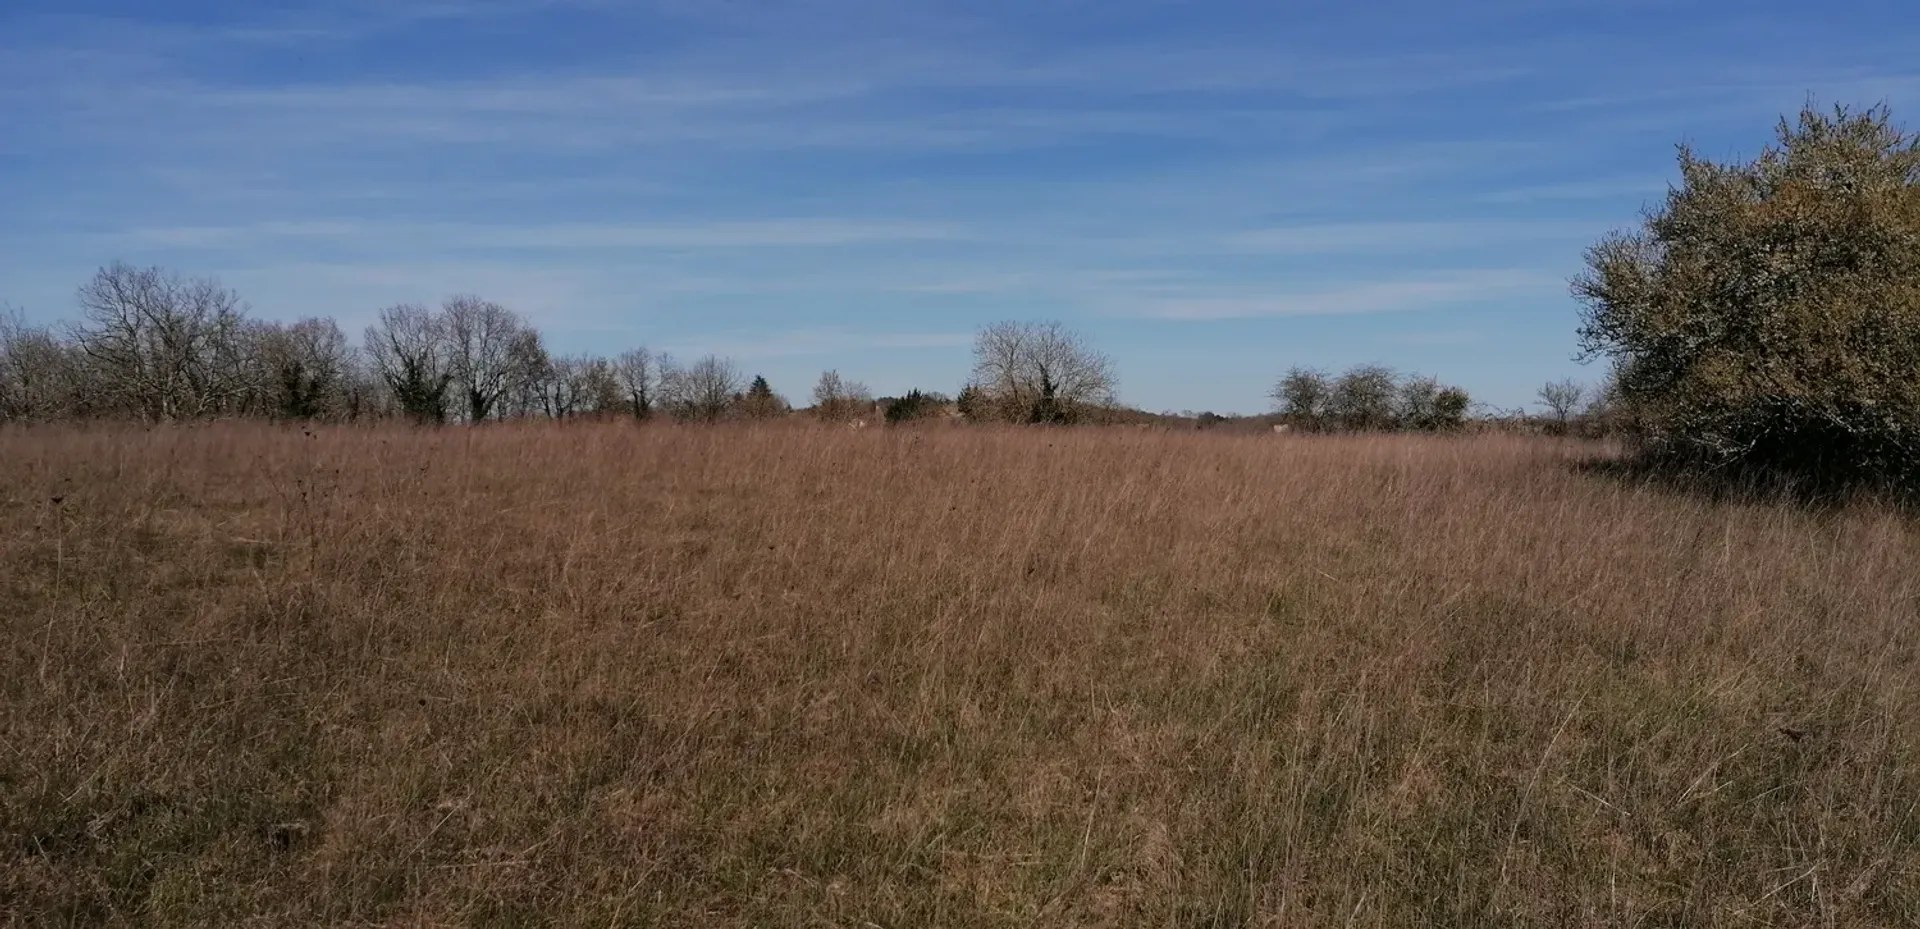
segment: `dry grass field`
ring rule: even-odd
[[[1576,471],[1596,447],[1517,439],[1239,437],[1130,431],[834,430],[601,426],[303,431],[239,425],[139,430],[0,431],[0,924],[12,926],[711,926],[1858,927],[1920,924],[1920,529],[1911,516],[1869,506],[1822,510],[1710,501]]]

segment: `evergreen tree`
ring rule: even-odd
[[[755,418],[769,418],[784,414],[788,408],[786,402],[775,393],[764,376],[755,375],[744,394],[737,399],[740,410],[746,415]]]

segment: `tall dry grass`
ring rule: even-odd
[[[1585,447],[1514,439],[1220,437],[1109,431],[822,431],[600,427],[318,432],[235,426],[163,430],[0,432],[0,833],[0,908],[8,925],[1149,926],[1884,926],[1920,923],[1920,686],[1914,676],[1920,545],[1911,518],[1869,507],[1825,512],[1707,502],[1575,473]]]

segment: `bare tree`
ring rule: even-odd
[[[629,413],[636,419],[645,419],[651,416],[658,379],[658,372],[654,357],[646,348],[642,347],[623,352],[614,363],[614,374],[623,393]]]
[[[732,362],[708,354],[684,369],[666,359],[662,360],[660,393],[664,404],[680,419],[713,422],[723,417],[741,390],[741,377]]]
[[[341,418],[350,421],[366,418],[390,416],[397,412],[387,389],[375,365],[364,351],[350,350],[345,368],[342,373],[342,382],[339,394],[339,414]]]
[[[615,362],[596,356],[583,356],[583,372],[580,383],[581,405],[583,412],[599,415],[611,415],[623,412],[627,402],[624,389],[619,378]]]
[[[471,422],[483,422],[494,414],[496,405],[515,385],[524,381],[529,372],[521,369],[523,360],[515,350],[516,344],[530,329],[518,314],[497,303],[469,295],[458,295],[444,301],[442,312],[448,347],[449,369],[462,401],[464,413]]]
[[[253,341],[266,381],[263,388],[270,414],[295,420],[344,415],[354,357],[345,335],[331,318],[305,318],[289,325],[270,323],[260,325]]]
[[[544,365],[536,382],[542,410],[548,416],[558,419],[612,412],[624,403],[623,393],[612,364],[605,359],[589,354],[554,356]]]
[[[84,415],[85,399],[76,353],[46,328],[29,325],[19,311],[0,306],[0,422],[45,421]]]
[[[976,337],[972,382],[989,400],[1001,419],[1017,422],[1070,422],[1096,408],[1113,404],[1116,380],[1111,360],[1091,347],[1078,335],[1057,322],[1030,323],[1004,322],[986,326]]]
[[[75,330],[75,340],[87,357],[95,385],[108,401],[123,411],[159,421],[215,415],[233,406],[254,380],[247,369],[248,359],[239,346],[246,311],[238,295],[209,278],[187,280],[158,268],[139,269],[119,262],[102,269],[77,293],[83,319]]]
[[[814,413],[820,419],[832,422],[844,422],[871,408],[873,403],[872,395],[864,383],[843,379],[836,370],[828,370],[822,374],[813,391]]]
[[[1599,435],[1610,435],[1631,427],[1631,409],[1623,400],[1619,367],[1616,363],[1600,382],[1588,388],[1585,403],[1578,415],[1584,429]]]
[[[581,404],[581,384],[583,377],[581,361],[577,356],[552,356],[542,371],[537,383],[543,411],[547,416],[556,419],[569,418],[577,413]]]
[[[1585,387],[1573,379],[1564,379],[1543,385],[1538,392],[1539,399],[1551,418],[1554,431],[1559,435],[1569,432],[1571,421],[1586,395]]]
[[[505,417],[545,415],[545,401],[543,393],[550,375],[552,359],[539,332],[529,327],[519,331],[508,347],[510,377],[505,391],[495,403],[494,415]]]
[[[448,396],[453,379],[442,320],[424,306],[417,304],[401,304],[382,310],[378,321],[366,331],[364,342],[370,362],[391,393],[401,412],[419,422],[444,423],[448,414]]]

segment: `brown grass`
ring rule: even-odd
[[[0,921],[10,925],[1126,926],[1888,926],[1920,923],[1920,689],[1915,677],[1920,536],[1911,517],[1867,507],[1823,512],[1706,502],[1575,473],[1587,447],[1516,439],[1231,437],[1110,431],[641,429],[614,425],[413,432],[226,427],[0,433]]]

